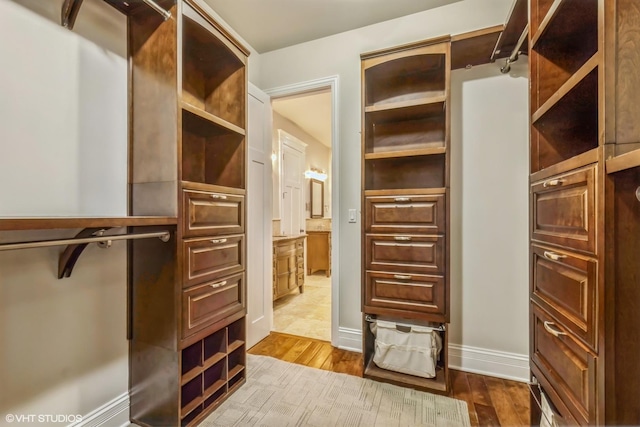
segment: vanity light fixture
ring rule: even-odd
[[[327,174],[322,170],[313,167],[309,170],[305,171],[304,176],[305,174],[305,178],[315,179],[324,182],[327,178]]]

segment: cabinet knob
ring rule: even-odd
[[[221,238],[223,239],[211,239],[210,242],[214,244],[219,244],[228,242],[226,238]]]
[[[396,236],[395,235],[394,240],[399,241],[410,241],[413,239],[409,236]]]
[[[544,255],[545,258],[552,260],[557,261],[564,258],[567,258],[567,255],[563,255],[550,251],[544,251],[543,255]]]
[[[227,199],[227,197],[226,195],[212,194],[211,193],[211,197],[212,199],[225,200]]]
[[[222,282],[215,283],[210,285],[211,288],[216,289],[221,287],[227,284],[227,281],[220,281]]]
[[[543,324],[546,331],[555,337],[564,336],[562,335],[567,335],[566,333],[552,328],[552,326],[555,326],[555,323],[547,321],[543,321],[545,322]]]
[[[545,188],[558,186],[562,185],[563,181],[564,180],[558,179],[554,179],[552,180],[546,181],[543,183],[543,187]]]

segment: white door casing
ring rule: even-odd
[[[248,113],[248,140],[247,229],[246,251],[247,297],[247,349],[269,335],[273,325],[272,286],[272,184],[271,143],[271,108],[269,96],[250,83],[249,88]]]

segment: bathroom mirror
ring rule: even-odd
[[[323,218],[324,194],[324,182],[314,179],[310,179],[310,202],[311,218]]]

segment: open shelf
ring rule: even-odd
[[[532,78],[532,93],[537,94],[533,101],[534,110],[541,106],[591,58],[598,52],[598,9],[596,0],[565,0],[561,2],[556,2],[543,23],[539,31],[532,40],[533,44],[531,54],[533,59]]]
[[[182,180],[187,181],[245,189],[245,150],[244,135],[231,130],[214,122],[208,120],[188,110],[184,109],[182,113]]]
[[[445,187],[445,154],[409,157],[387,158],[371,160],[365,160],[365,190],[381,190],[404,189],[431,188],[440,188]]]
[[[436,369],[436,377],[429,379],[392,371],[380,368],[371,359],[365,368],[364,377],[375,380],[393,383],[399,385],[411,387],[434,392],[438,392],[443,394],[447,392],[447,386],[445,378],[445,373],[443,368],[439,366]]]
[[[379,153],[383,152],[412,150],[439,147],[445,147],[446,131],[446,116],[444,99],[434,103],[416,105],[411,107],[391,109],[365,113],[365,130],[366,136],[364,140],[365,153]]]
[[[164,225],[177,225],[177,217],[153,216],[127,216],[125,217],[0,217],[0,231],[33,230],[62,229],[105,228],[134,227]]]
[[[573,86],[549,108],[537,115],[531,127],[531,171],[535,172],[576,156],[598,147],[599,143],[598,124],[598,69],[595,68]]]
[[[182,100],[190,104],[241,128],[245,128],[245,102],[238,102],[244,100],[246,92],[246,84],[245,65],[240,52],[235,46],[219,34],[218,30],[186,3],[183,3],[182,88]]]
[[[490,63],[492,53],[497,42],[500,38],[504,28],[503,24],[496,26],[451,36],[451,69],[453,70]]]
[[[403,57],[373,66],[365,70],[365,107],[376,106],[387,104],[446,95],[446,74],[446,55],[442,53],[429,53]]]
[[[408,150],[396,151],[385,151],[374,153],[365,153],[365,160],[370,160],[392,158],[404,157],[423,156],[443,154],[447,153],[446,152],[446,147],[434,147],[432,148],[425,148]]]

